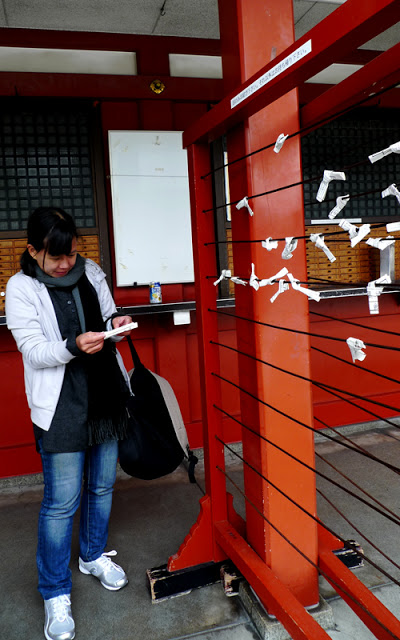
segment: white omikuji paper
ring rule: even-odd
[[[132,322],[117,328],[107,331],[103,332],[104,334],[104,339],[106,339],[124,332],[132,330],[138,327],[138,323],[134,322]]]

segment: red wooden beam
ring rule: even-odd
[[[183,138],[185,147],[198,140],[205,139],[212,140],[272,102],[359,46],[396,23],[399,18],[399,0],[347,0],[347,1],[248,80],[240,87],[229,95],[197,123],[186,131]],[[245,89],[255,91],[234,106],[236,100]],[[285,60],[293,63],[286,67]],[[264,84],[267,77],[271,78]]]
[[[302,106],[306,105],[316,98],[318,97],[334,85],[328,85],[309,83],[304,83],[299,89],[299,101]],[[382,94],[379,98],[379,108],[400,108],[400,90],[397,88]],[[369,106],[367,102],[365,106]]]
[[[380,55],[381,51],[372,50],[368,49],[357,49],[350,52],[345,55],[341,56],[336,62],[342,64],[349,64],[362,65],[366,64],[375,58]]]
[[[400,81],[400,70],[399,66],[400,52],[400,43],[394,46],[374,59],[340,83],[329,88],[321,95],[302,108],[301,115],[301,127],[307,127],[345,108],[351,107],[362,99],[369,96],[373,97],[377,92]]]
[[[373,594],[364,584],[360,582],[338,557],[333,554],[331,550],[343,547],[341,543],[322,527],[319,526],[319,565],[326,578],[337,592],[371,631],[378,640],[393,640],[393,638],[400,638],[400,622]]]
[[[232,526],[227,522],[219,522],[215,527],[217,542],[254,589],[269,612],[276,616],[294,640],[328,640],[329,636],[318,624],[300,603],[290,590],[283,584]]]
[[[170,77],[171,76],[140,76],[54,73],[0,72],[0,96],[49,97],[66,97],[103,99],[138,99],[177,100],[211,102],[218,102],[222,96],[222,80],[216,79]],[[162,81],[166,87],[161,94],[156,94],[150,89],[150,85],[155,78]]]
[[[56,30],[23,29],[2,27],[0,31],[0,46],[36,48],[69,49],[108,51],[124,51],[131,52],[150,48],[156,48],[162,52],[204,55],[220,55],[220,41],[212,39],[142,35],[130,34]]]

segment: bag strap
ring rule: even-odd
[[[141,361],[130,336],[126,336],[126,337],[130,350],[133,362],[135,368],[139,368],[140,366],[144,366],[141,362]]]
[[[195,476],[195,467],[198,462],[198,458],[194,455],[193,451],[189,449],[188,452],[188,475],[190,483],[197,483]]]

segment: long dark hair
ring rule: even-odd
[[[34,210],[29,217],[27,227],[27,243],[32,245],[38,253],[44,248],[45,253],[53,256],[66,255],[70,254],[73,239],[78,237],[77,230],[73,219],[68,213],[57,207],[40,207]],[[28,276],[35,277],[35,268],[36,262],[29,253],[27,248],[22,255],[20,260],[20,264],[23,272]]]

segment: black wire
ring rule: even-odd
[[[297,186],[318,180],[321,180],[321,175],[286,185],[267,191],[258,194],[252,195],[247,197],[248,200],[257,198],[262,196],[267,195],[291,188]],[[234,201],[220,205],[214,206],[208,209],[203,210],[202,213],[207,213],[231,206],[236,205],[242,199]],[[324,201],[330,201],[329,199]]]
[[[380,187],[379,189],[375,189],[363,192],[351,194],[346,194],[345,196],[348,200],[361,197],[366,195],[370,195],[383,191]],[[321,202],[317,200],[313,201],[305,202],[304,207],[308,206],[312,206],[321,205]],[[324,198],[323,202],[336,202],[336,196],[331,198]],[[344,167],[342,171],[347,171],[350,167]],[[363,164],[369,161],[365,161],[361,163],[357,163],[356,167],[359,164]],[[248,199],[249,199],[253,196],[249,196]]]
[[[337,290],[337,287],[343,288],[354,289],[367,289],[369,282],[342,282],[334,280],[330,280],[316,277],[310,275],[308,280],[300,284],[315,285],[321,282],[332,287],[333,291]],[[383,288],[383,292],[388,293],[400,293],[400,285],[396,284],[379,284],[378,286]],[[386,334],[388,330],[379,330]],[[400,335],[400,334],[394,333],[394,335]],[[319,282],[311,282],[315,280]],[[310,313],[314,313],[311,310]],[[333,318],[339,320],[339,318]],[[357,323],[355,323],[357,327]],[[358,325],[363,326],[365,325]]]
[[[266,240],[264,237],[263,239],[247,240],[223,240],[215,241],[204,243],[204,246],[208,246],[218,244],[245,244],[260,243]],[[335,231],[329,232],[323,234],[324,238],[334,236],[348,234],[348,231],[344,230],[339,231]],[[303,240],[310,241],[310,236],[315,234],[307,234],[300,236],[293,236],[293,239],[299,240]],[[385,227],[387,223],[374,223],[370,225],[372,230],[380,228]],[[286,240],[286,236],[281,238],[271,238],[271,242],[272,241],[282,242]]]
[[[384,436],[395,440],[398,442],[400,442],[400,438],[398,438],[392,434],[391,434],[386,431],[384,432]]]
[[[315,452],[315,455],[321,459],[360,491],[377,504],[384,509],[394,517],[400,521],[400,516],[399,516],[385,505],[371,495],[340,470],[335,467],[332,463],[327,460],[321,455]],[[261,439],[275,447],[279,450],[295,460],[301,464],[304,462],[290,454],[284,449],[280,447],[261,434],[242,422],[240,420],[214,404],[213,407],[235,422]],[[332,427],[327,427],[332,431],[342,438],[349,442],[369,456],[369,452],[364,449],[339,432],[338,432]],[[316,429],[312,429],[315,434],[323,435],[332,441],[341,445],[342,443],[334,438],[323,433]],[[386,462],[382,461],[380,462],[386,467]],[[353,447],[348,447],[350,450],[354,450]]]
[[[358,449],[359,450],[368,453],[368,452],[365,448],[360,446],[360,445],[349,438],[339,431],[338,431],[336,427],[333,427],[326,424],[321,420],[314,415],[313,418],[321,423],[325,427],[327,428],[334,433],[340,438],[348,442]]]
[[[321,490],[317,488],[316,490],[319,495],[326,500],[326,501],[346,522],[370,545],[396,568],[400,570],[400,565],[393,560],[375,544],[366,536],[361,531],[354,523],[343,514],[340,510]]]
[[[315,456],[317,457],[330,467],[347,481],[355,487],[370,499],[384,509],[389,513],[400,520],[399,516],[384,504],[382,503],[371,494],[370,494],[353,480],[334,465],[323,456],[316,451],[315,452]]]
[[[297,374],[261,359],[255,356],[242,351],[228,345],[217,342],[211,340],[210,343],[230,350],[234,352],[266,365],[274,369],[310,383],[321,388],[326,391],[333,390],[337,392],[343,393],[381,407],[400,413],[400,409],[363,396],[354,393],[346,390],[340,389],[331,385],[314,380],[308,377]]]
[[[327,384],[314,381],[308,377],[302,376],[281,368],[256,357],[221,343],[210,341],[214,345],[227,348],[241,355],[243,355],[270,367],[308,382],[339,399],[342,400],[373,417],[385,422],[396,429],[400,429],[400,426],[366,408],[358,405],[350,400],[350,399],[336,393],[335,391],[355,397],[362,400],[394,411],[400,413],[399,409],[379,402],[363,396],[328,385]]]
[[[306,468],[342,490],[352,496],[358,499],[371,508],[375,510],[382,515],[386,515],[367,501],[364,500],[352,491],[341,485],[315,468],[308,465],[302,460],[298,458],[250,427],[221,408],[214,404],[213,407],[262,440],[274,447]],[[353,451],[357,452],[357,450],[327,434],[322,433],[324,437]],[[400,526],[400,517],[386,508],[384,507],[393,517],[389,519]],[[321,432],[300,422],[300,426],[304,426],[315,433],[320,434]],[[299,422],[289,416],[285,416],[294,421]],[[373,454],[367,454],[368,457]],[[388,463],[382,463],[386,466]],[[379,462],[379,459],[374,460]],[[281,413],[278,409],[277,412]]]
[[[219,309],[214,309],[208,308],[208,312],[218,313],[224,315],[230,316],[230,317],[251,322],[267,327],[290,332],[303,335],[331,340],[344,343],[344,339],[333,336],[330,336],[303,331],[296,329],[274,325],[257,320],[248,318],[231,313],[225,312]],[[400,347],[396,347],[388,345],[379,345],[372,343],[365,343],[365,346],[368,347],[392,350],[393,351],[400,351]]]
[[[377,414],[372,411],[353,402],[350,399],[336,393],[327,389],[322,385],[315,383],[317,387],[344,401],[362,411],[366,413],[366,414],[386,423],[387,424],[397,429],[400,429],[400,426],[388,419]],[[363,398],[365,400],[373,403],[374,401]],[[315,418],[323,424],[319,418]],[[347,391],[343,393],[348,393]],[[375,401],[376,405],[378,403]]]
[[[307,284],[317,284],[320,282],[329,285],[337,287],[346,288],[366,288],[369,282],[344,282],[338,281],[331,279],[322,278],[315,276],[310,275],[308,278]],[[390,288],[388,286],[383,284],[378,286]],[[399,291],[399,286],[397,286],[395,290]],[[311,282],[309,281],[314,281],[315,279],[318,283]]]
[[[334,432],[338,436],[342,439],[350,443],[355,447],[361,452],[368,453],[368,451],[352,440],[339,431],[334,427],[330,426],[321,419],[315,415],[313,417],[315,421],[319,422],[322,426]],[[394,426],[394,423],[391,422],[374,414],[372,414],[365,409],[361,409],[365,412],[380,418],[381,421],[388,422],[390,426]],[[385,461],[381,461],[381,464],[386,465]],[[358,405],[354,404],[355,408],[359,408]],[[348,401],[349,403],[353,405],[352,401]],[[341,400],[344,399],[339,396]],[[318,429],[317,433],[320,433]]]
[[[314,521],[320,525],[346,545],[359,557],[366,560],[368,563],[400,587],[400,582],[364,554],[358,551],[357,547],[338,534],[316,516],[308,511],[287,494],[250,463],[217,436],[215,436],[216,439],[247,466],[295,506]]]
[[[318,180],[321,180],[321,175],[293,183],[276,188],[271,190],[248,196],[247,195],[247,200],[249,200],[279,192],[290,188]],[[219,205],[203,210],[202,213],[207,213],[231,206],[235,205],[242,200],[237,200]],[[368,191],[357,194],[350,194],[347,196],[349,200],[354,198],[358,198],[366,195],[370,195],[381,191],[381,188]],[[303,204],[305,206],[319,205],[322,203],[318,201],[311,201]],[[331,198],[324,198],[323,202],[336,202],[336,196]],[[347,170],[352,167],[344,167],[343,171]]]
[[[375,327],[364,325],[356,322],[341,318],[331,316],[310,310],[310,314],[316,315],[327,319],[344,323],[369,330],[396,336],[396,337],[400,337],[400,333]]]
[[[292,134],[288,134],[287,139],[289,139],[298,135],[303,134],[310,129],[314,130],[318,127],[334,120],[342,115],[350,112],[366,102],[372,100],[390,90],[397,87],[398,82],[362,99],[353,105],[345,108],[329,116],[327,116],[306,127],[300,129]],[[233,160],[213,169],[200,177],[204,179],[213,173],[223,168],[225,168],[249,157],[275,146],[276,142],[275,140],[274,142]],[[369,160],[366,160],[355,163],[349,167],[351,167],[366,164]]]
[[[275,531],[311,565],[329,582],[335,587],[337,588],[338,593],[342,592],[363,611],[373,619],[380,626],[392,636],[395,640],[399,640],[399,637],[395,635],[379,620],[356,599],[352,594],[347,591],[328,574],[316,564],[274,525],[272,523],[245,494],[227,473],[226,471],[217,465],[216,469],[223,473],[225,476],[243,497],[265,521]],[[345,541],[345,547],[350,549],[356,551],[349,541]]]
[[[259,397],[244,389],[230,380],[223,377],[216,373],[213,372],[210,374],[230,384],[236,388],[272,410],[293,422],[307,429],[316,433],[321,433],[309,425],[293,417],[261,399]],[[323,436],[338,444],[358,453],[363,456],[380,464],[393,471],[398,475],[400,471],[399,468],[378,458],[372,454],[363,451],[349,445],[345,442],[340,441],[324,432]]]
[[[313,346],[311,346],[311,349],[321,353],[337,360],[345,364],[359,369],[355,363],[348,361],[332,353],[327,352],[323,350]],[[363,372],[371,373],[376,376],[394,383],[400,384],[400,381],[384,374],[375,371],[365,367],[362,368]]]
[[[309,275],[309,279],[305,281],[298,280],[298,284],[310,286],[318,283],[310,282],[310,279],[328,284],[336,289],[339,285],[341,288],[356,289],[367,289],[369,282],[343,282],[315,277]],[[386,292],[400,292],[400,286],[395,284],[391,285],[385,284],[381,284],[378,286]],[[224,276],[224,279],[231,280],[236,277],[247,282],[250,281],[250,277],[238,276]],[[375,329],[383,333],[388,333],[393,335],[400,336],[399,333],[381,329]],[[208,275],[203,277],[208,280],[209,279],[215,280],[222,276],[212,275]],[[355,323],[351,323],[357,326],[366,328],[371,328],[369,327]],[[271,284],[278,284],[278,279],[272,282]],[[260,277],[255,279],[259,282],[263,281]],[[342,320],[339,318],[332,318],[334,320]],[[321,290],[311,289],[313,292]],[[284,281],[290,284],[289,279]],[[280,279],[284,280],[284,276]],[[327,318],[330,316],[322,316]],[[372,326],[371,330],[375,330]],[[311,311],[310,311],[310,313],[316,313]],[[343,322],[347,322],[344,319]]]

